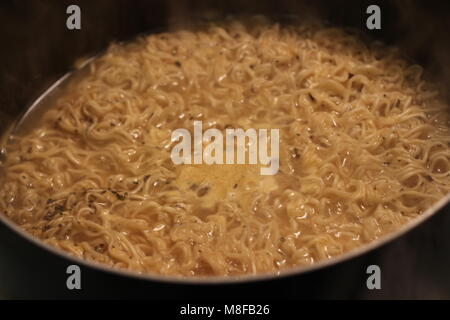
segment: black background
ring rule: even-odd
[[[364,29],[367,16],[365,10],[369,4],[379,4],[382,10],[382,30],[366,32],[373,38],[401,46],[406,54],[427,67],[430,75],[446,84],[450,83],[450,71],[447,63],[450,56],[448,37],[450,16],[449,1],[367,1],[363,0],[307,1],[181,1],[107,0],[87,1],[43,0],[15,1],[0,1],[0,131],[4,130],[39,93],[71,68],[76,58],[94,54],[103,49],[113,40],[121,41],[131,39],[137,34],[205,17],[212,18],[227,14],[263,13],[276,15],[293,14],[301,15],[318,14],[335,24]],[[241,299],[358,298],[415,299],[450,299],[450,223],[449,208],[445,208],[431,219],[405,236],[379,249],[345,263],[313,273],[270,281],[237,285],[215,286],[188,286],[140,281],[83,268],[81,292],[66,290],[66,268],[69,262],[35,247],[0,224],[0,298],[132,298],[155,299],[166,298]],[[71,4],[80,5],[82,14],[82,29],[77,31],[66,30],[66,7]],[[372,264],[380,265],[382,274],[382,289],[370,291],[366,286],[366,267]]]

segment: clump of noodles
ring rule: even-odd
[[[105,54],[91,63],[88,74],[72,83],[65,94],[27,134],[12,137],[1,160],[0,187],[0,211],[33,235],[56,247],[88,260],[135,271],[171,275],[233,275],[268,272],[331,258],[383,236],[418,216],[450,190],[449,116],[436,91],[422,78],[422,69],[401,59],[397,51],[363,43],[356,36],[335,28],[325,28],[316,23],[299,26],[281,26],[275,24],[231,22],[190,31],[184,30],[147,36],[127,45],[112,45]],[[202,120],[204,128],[280,128],[280,170],[274,178],[277,187],[269,190],[229,185],[225,195],[206,208],[202,202],[208,189],[199,190],[197,184],[185,191],[177,182],[181,171],[170,160],[172,130],[192,127],[193,120]]]

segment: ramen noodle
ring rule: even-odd
[[[231,22],[144,36],[129,44],[113,44],[106,52],[88,65],[84,75],[70,82],[64,92],[25,133],[11,135],[3,148],[0,178],[0,211],[32,235],[77,257],[119,268],[145,273],[184,276],[236,275],[275,272],[295,266],[304,266],[332,258],[380,238],[415,218],[450,191],[450,124],[446,105],[433,85],[424,80],[422,68],[404,60],[396,49],[366,43],[353,33],[312,23],[290,26],[259,22]],[[260,164],[187,164],[175,165],[170,156],[174,144],[171,133],[178,128],[192,129],[193,121],[202,121],[203,129],[215,128],[223,132],[227,128],[279,129],[279,171],[274,175],[260,175]]]

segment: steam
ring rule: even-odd
[[[450,16],[450,5],[449,1],[427,0],[360,0],[356,1],[340,0],[319,0],[315,1],[285,0],[270,1],[254,0],[247,1],[237,0],[220,0],[212,2],[203,0],[183,1],[148,1],[144,0],[126,1],[106,1],[69,0],[65,1],[39,2],[29,1],[26,5],[21,1],[6,2],[1,4],[0,17],[0,37],[7,46],[8,50],[0,50],[0,58],[4,69],[0,81],[0,133],[46,87],[59,76],[69,70],[78,57],[96,54],[112,41],[131,39],[140,32],[148,32],[156,28],[196,22],[200,19],[212,20],[222,18],[228,15],[250,15],[291,16],[294,21],[316,16],[337,25],[361,29],[370,35],[391,45],[399,45],[405,54],[426,68],[426,74],[435,82],[441,85],[445,97],[450,101],[450,44],[448,40],[447,22]],[[79,5],[83,13],[83,32],[70,32],[65,28],[66,8],[70,3]],[[365,30],[366,10],[370,4],[380,5],[382,13],[382,31]]]
[[[450,5],[447,1],[393,0],[376,1],[368,0],[351,1],[343,0],[337,0],[329,1],[325,0],[313,1],[302,0],[250,1],[232,0],[211,2],[198,0],[196,1],[168,1],[168,26],[181,25],[188,25],[199,20],[214,20],[221,19],[228,15],[254,15],[258,14],[271,16],[276,18],[289,17],[291,21],[301,21],[307,18],[318,17],[327,22],[340,26],[353,28],[362,30],[369,36],[390,45],[398,46],[407,58],[425,67],[425,75],[431,80],[440,86],[441,92],[450,101],[450,42],[446,41],[448,34],[446,26],[449,19]],[[381,7],[382,17],[382,31],[370,31],[366,29],[367,7],[375,3]]]
[[[425,75],[433,81],[439,86],[444,97],[449,101],[450,97],[450,43],[448,40],[448,32],[447,23],[449,16],[449,3],[440,1],[421,1],[401,0],[396,2],[399,15],[398,23],[396,27],[399,38],[398,44],[406,55],[413,58],[420,64],[425,67]]]

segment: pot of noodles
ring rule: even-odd
[[[2,6],[4,31],[15,28],[13,50],[2,53],[7,62],[3,89],[0,167],[1,274],[7,295],[14,297],[175,297],[223,295],[261,296],[282,295],[293,297],[359,297],[377,294],[363,291],[369,265],[378,265],[379,257],[389,257],[390,265],[410,263],[396,259],[395,243],[411,243],[409,236],[434,224],[443,226],[450,187],[450,117],[446,90],[448,47],[443,34],[447,11],[414,2],[386,1],[369,11],[366,1],[325,2],[229,4],[221,1],[213,7],[200,2],[191,7],[178,2],[79,2],[66,12],[67,3],[30,4],[31,11],[13,1]],[[68,277],[76,270],[81,276],[81,287],[70,287]],[[381,20],[370,25],[368,18],[380,8]],[[32,17],[37,11],[47,18]]]

